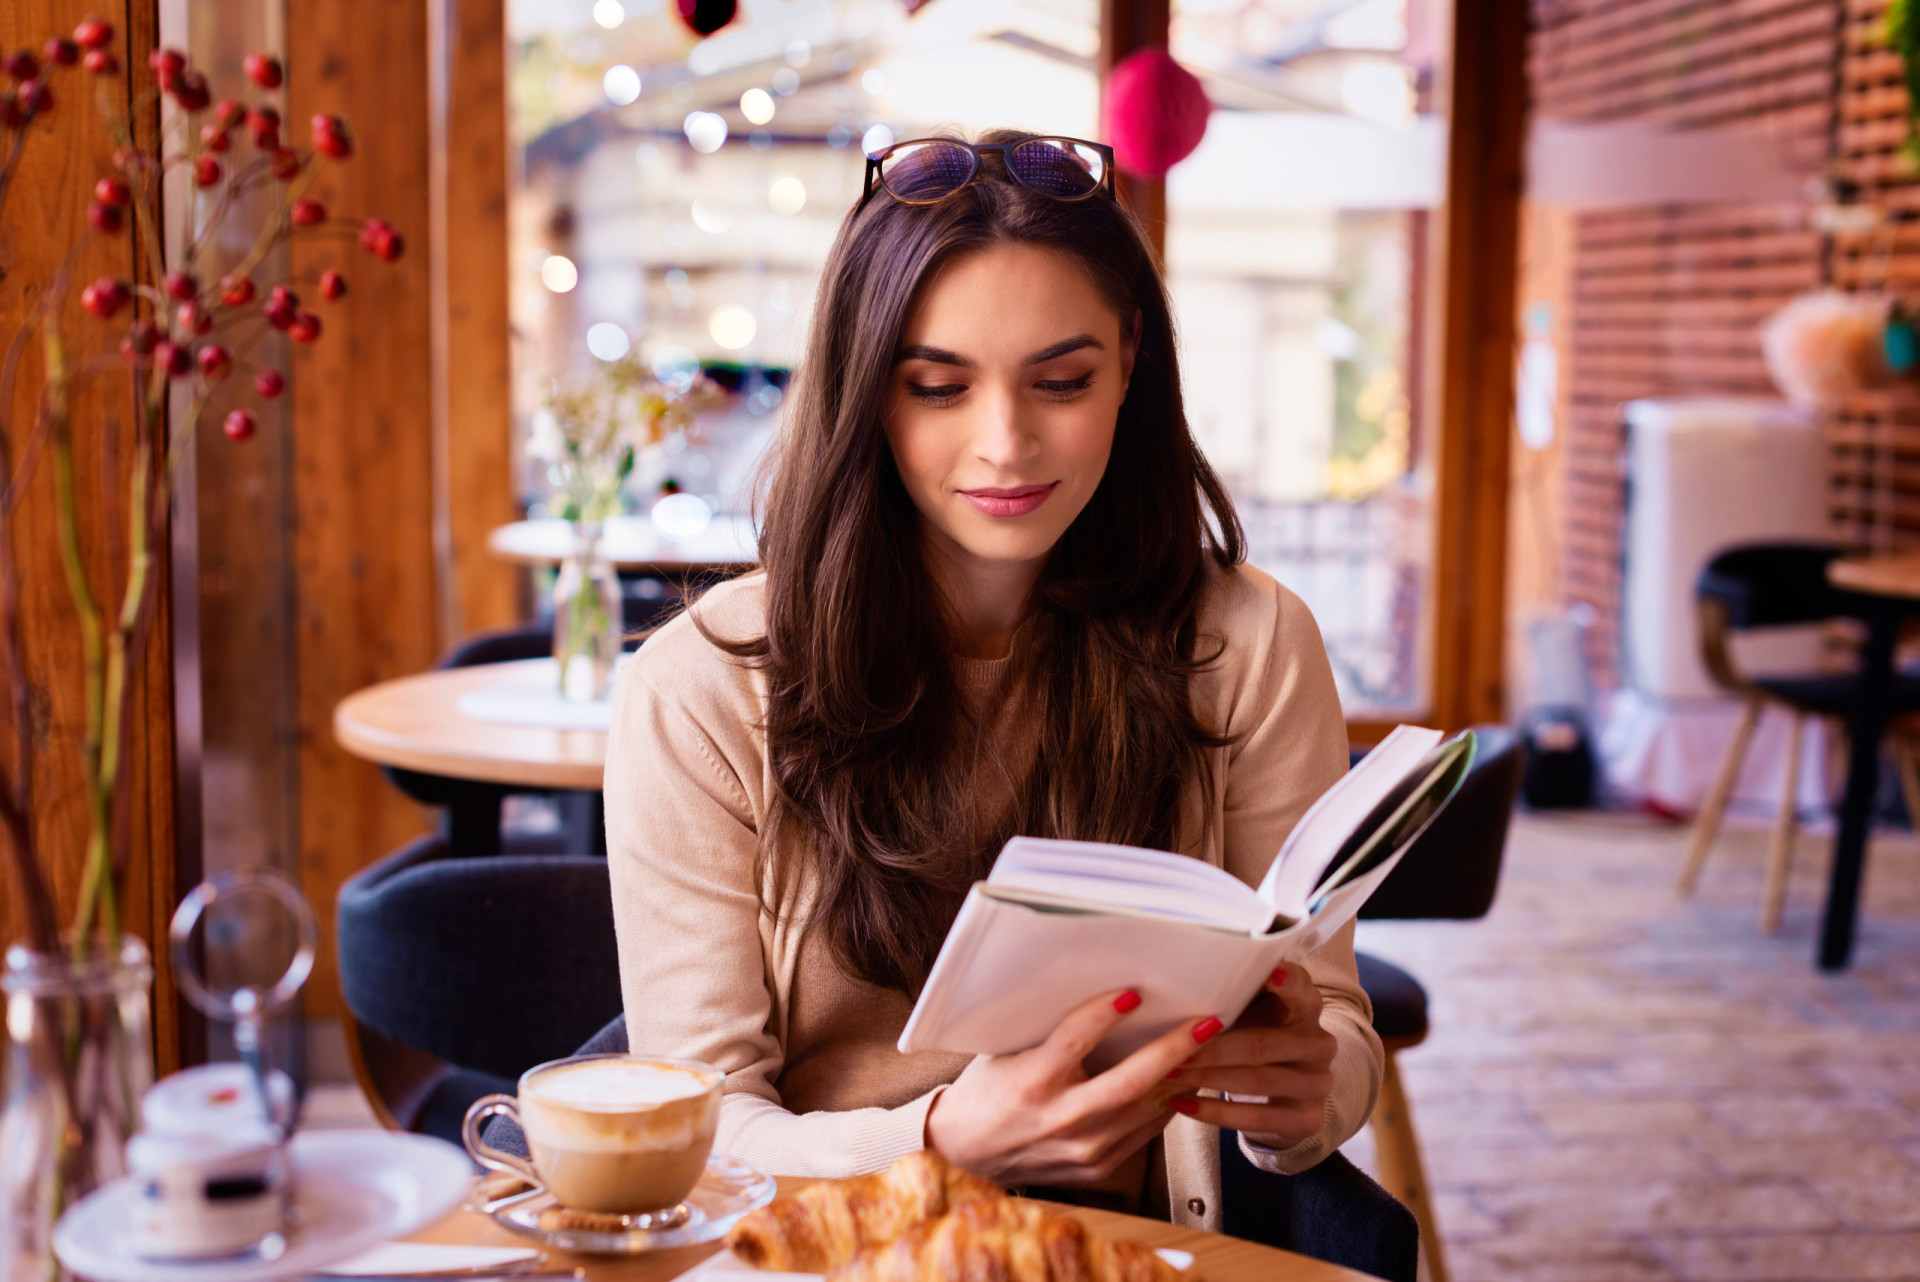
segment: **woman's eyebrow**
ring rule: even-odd
[[[913,344],[900,349],[895,362],[914,360],[971,369],[978,367],[975,361],[951,350],[924,344]],[[1070,353],[1087,348],[1104,349],[1104,344],[1089,334],[1082,333],[1056,342],[1026,358],[1024,365],[1040,364]]]

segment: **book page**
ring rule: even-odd
[[[1162,917],[1246,933],[1265,932],[1273,914],[1265,901],[1232,874],[1198,859],[1163,852],[1109,844],[1015,837],[1004,848],[986,882],[1003,898],[1031,897],[1035,902],[1059,906],[1083,905],[1091,909],[1114,908],[1136,915]]]

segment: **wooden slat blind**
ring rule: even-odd
[[[1561,567],[1565,600],[1592,606],[1602,624],[1591,632],[1596,677],[1616,683],[1624,481],[1620,404],[1636,397],[1718,392],[1767,394],[1773,390],[1759,351],[1757,325],[1792,297],[1822,284],[1825,249],[1802,201],[1773,204],[1689,204],[1587,210],[1576,215],[1565,367],[1570,407],[1564,466]],[[1682,130],[1737,126],[1773,137],[1788,155],[1812,167],[1828,156],[1834,134],[1840,0],[1630,0],[1626,3],[1536,1],[1530,64],[1536,116],[1590,123],[1637,123]]]

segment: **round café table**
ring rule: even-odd
[[[461,705],[469,696],[495,694],[531,696],[558,689],[557,664],[549,658],[436,670],[380,683],[351,694],[334,707],[333,726],[336,741],[349,753],[383,766],[476,785],[466,790],[455,788],[447,807],[447,839],[456,850],[476,857],[500,850],[500,809],[502,790],[583,792],[597,814],[608,736],[603,729],[566,729],[545,725],[513,724],[472,716]],[[603,839],[597,818],[589,814],[580,821],[595,840]]]
[[[1899,555],[1839,558],[1828,566],[1828,579],[1834,586],[1857,596],[1856,608],[1848,610],[1868,623],[1868,637],[1861,661],[1861,692],[1851,723],[1849,764],[1817,959],[1821,969],[1840,970],[1849,964],[1854,939],[1871,807],[1878,785],[1880,747],[1893,687],[1895,646],[1902,619],[1920,611],[1920,553]]]
[[[734,572],[758,562],[757,541],[751,521],[743,516],[717,514],[700,534],[684,540],[672,540],[661,534],[648,516],[621,515],[610,518],[603,527],[602,546],[617,570],[676,578],[702,572]],[[499,559],[529,565],[557,565],[571,553],[574,541],[571,523],[557,518],[519,521],[497,527],[488,536],[488,549]]]
[[[1154,1220],[1091,1209],[1061,1208],[1111,1238],[1136,1241],[1154,1248],[1171,1248],[1189,1252],[1196,1258],[1192,1275],[1206,1282],[1373,1282],[1367,1275],[1290,1252]],[[575,1268],[586,1282],[670,1282],[719,1250],[719,1242],[646,1255],[619,1257],[580,1255],[545,1247],[549,1260],[543,1269],[558,1272]],[[467,1245],[527,1247],[536,1244],[474,1211],[457,1210],[435,1225],[410,1238],[414,1241]],[[780,1179],[783,1192],[811,1181]],[[724,1277],[746,1279],[751,1275],[728,1273]]]

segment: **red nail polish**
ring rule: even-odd
[[[1269,977],[1269,985],[1274,988],[1284,987],[1288,977],[1288,969],[1283,966],[1275,969]]]
[[[1193,1028],[1191,1032],[1192,1040],[1196,1043],[1205,1043],[1223,1030],[1224,1026],[1217,1017],[1209,1016]]]
[[[1176,1096],[1168,1099],[1168,1107],[1175,1112],[1188,1116],[1195,1116],[1198,1111],[1198,1102],[1192,1096]]]
[[[1191,1066],[1197,1057],[1197,1054],[1186,1058],[1182,1063],[1182,1067]]]
[[[1129,989],[1115,998],[1113,1004],[1116,1011],[1123,1014],[1128,1013],[1140,1006],[1142,999],[1136,991]]]
[[[1182,1075],[1181,1069],[1176,1067],[1168,1073],[1165,1080],[1174,1080],[1179,1079]]]

